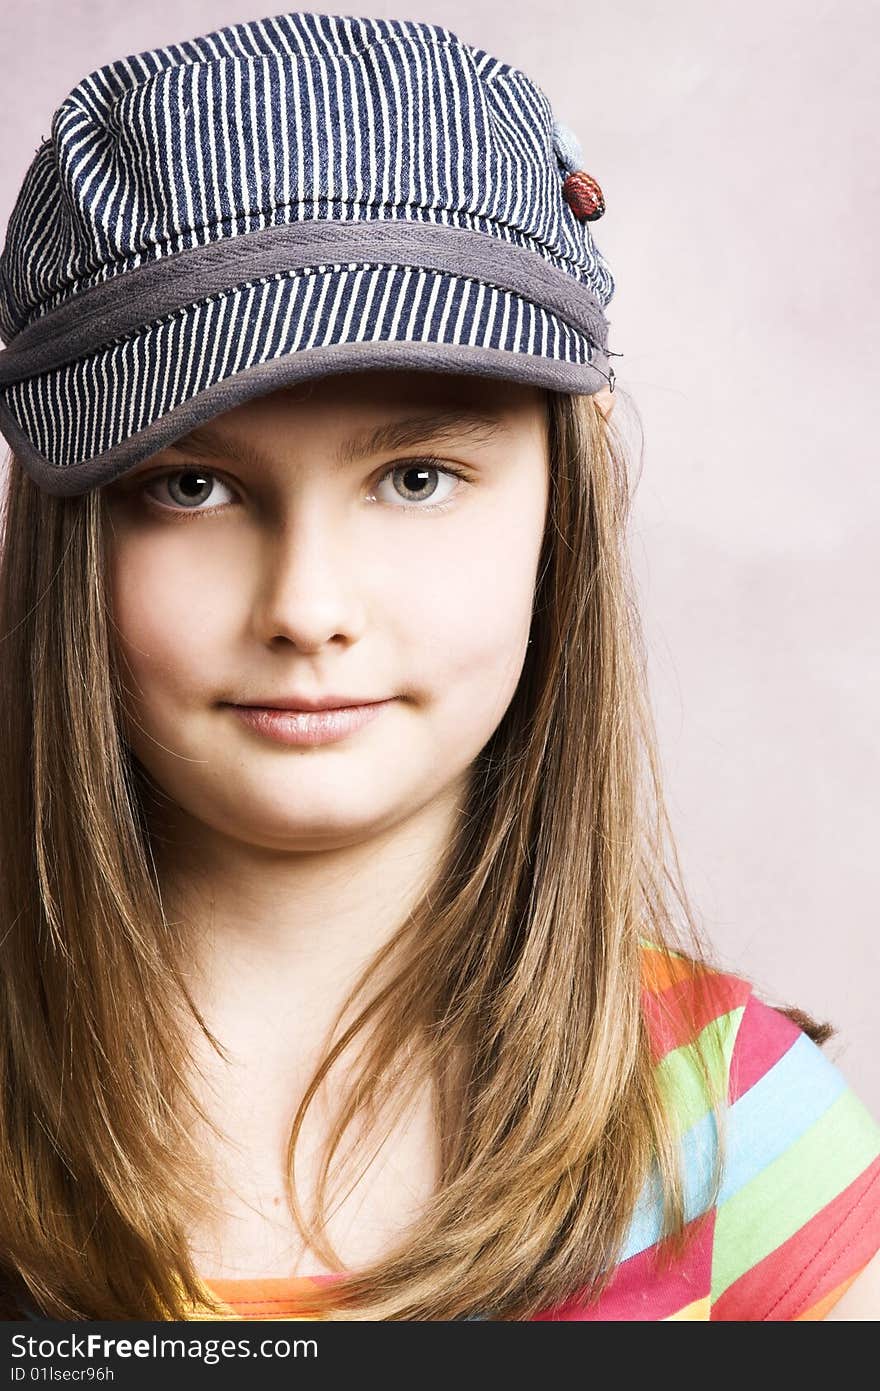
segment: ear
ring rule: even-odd
[[[615,404],[615,395],[606,387],[593,394],[593,399],[606,421],[610,420],[611,415]]]

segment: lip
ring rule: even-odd
[[[389,706],[395,702],[391,699],[381,701],[340,707],[308,710],[287,708],[231,705],[229,707],[241,721],[259,735],[281,744],[307,746],[320,745],[342,740],[374,720]]]
[[[240,703],[236,708],[254,708],[278,710],[310,712],[332,709],[347,709],[358,706],[382,703],[368,698],[336,694],[332,694],[316,699],[295,696],[283,697],[270,696],[265,698],[259,697],[247,702]]]

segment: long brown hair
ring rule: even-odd
[[[653,1164],[663,1184],[665,1259],[687,1243],[675,1110],[652,1056],[642,1008],[641,940],[684,957],[702,989],[712,991],[712,970],[684,886],[663,800],[641,633],[625,538],[632,492],[623,438],[590,398],[547,393],[551,493],[527,655],[515,697],[474,766],[462,819],[433,884],[364,975],[338,1018],[338,1034],[301,1101],[290,1138],[291,1211],[325,1264],[342,1267],[321,1229],[332,1163],[350,1126],[402,1114],[418,1086],[431,1080],[442,1149],[441,1179],[429,1205],[387,1257],[315,1295],[313,1312],[358,1319],[527,1318],[580,1290],[602,1293]],[[105,512],[100,489],[72,499],[42,493],[12,458],[3,514],[0,691],[0,982],[0,1258],[10,1291],[18,1284],[49,1317],[64,1319],[177,1319],[211,1299],[187,1249],[186,1225],[209,1214],[218,1197],[192,1134],[194,1116],[211,1125],[194,1098],[186,1027],[194,1024],[220,1049],[186,989],[186,932],[166,919],[150,842],[149,780],[123,740],[124,679],[118,668],[105,586]],[[332,1067],[359,1041],[361,1066],[336,1119],[310,1219],[305,1216],[292,1174],[296,1140],[306,1109]],[[718,1125],[714,1201],[724,1152],[723,1040],[695,1027],[692,1054]]]

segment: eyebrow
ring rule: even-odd
[[[337,471],[378,453],[413,447],[441,440],[466,439],[473,443],[488,443],[506,430],[505,422],[498,416],[475,408],[457,408],[419,415],[388,422],[350,438],[340,446],[332,465]],[[248,444],[236,444],[221,430],[206,424],[195,429],[169,447],[202,457],[220,456],[241,460],[257,468],[267,464],[266,456]]]

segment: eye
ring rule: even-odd
[[[464,471],[448,463],[442,464],[432,459],[406,461],[393,465],[382,477],[377,485],[377,489],[391,479],[392,495],[402,499],[404,503],[415,503],[418,510],[426,511],[441,510],[448,506],[458,491],[457,480],[465,480],[467,476]],[[444,477],[451,486],[441,492],[437,501],[437,476]]]
[[[179,510],[158,501],[149,490],[155,487],[167,488],[173,502],[179,503],[182,510],[193,512],[198,510],[211,512],[221,510],[225,503],[208,509],[200,508],[199,504],[216,496],[218,486],[232,493],[231,488],[210,471],[194,467],[188,467],[153,476],[143,486],[143,491],[154,503],[168,511]]]

